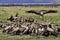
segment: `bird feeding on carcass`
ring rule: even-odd
[[[49,24],[48,28],[46,29],[49,31],[50,35],[58,36],[58,26],[55,24]]]

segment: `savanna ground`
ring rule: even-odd
[[[28,6],[30,7],[18,6],[0,6],[0,21],[2,21],[6,23],[10,23],[10,21],[6,21],[8,20],[6,19],[12,15],[16,15],[14,14],[19,13],[19,16],[23,16],[27,17],[31,16],[36,20],[41,23],[43,22],[43,20],[39,18],[39,16],[35,14],[29,14],[24,11],[31,10],[39,10],[37,11],[42,10],[57,10],[58,12],[54,14],[48,14],[44,15],[46,20],[48,20],[50,22],[55,23],[59,25],[60,25],[60,7],[55,7],[51,8],[53,7],[47,7],[37,6],[33,7],[35,6],[32,7]],[[24,35],[23,36],[17,35],[12,36],[8,34],[4,33],[3,34],[1,29],[0,32],[0,40],[60,40],[60,35],[57,37],[51,36],[47,37],[41,36],[36,36]]]

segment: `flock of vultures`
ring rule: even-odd
[[[8,19],[7,17],[7,20],[12,22],[9,24],[5,24],[2,22],[0,22],[0,26],[3,30],[3,33],[5,33],[13,35],[27,35],[38,36],[42,35],[43,36],[47,36],[52,35],[57,37],[59,35],[60,31],[59,25],[58,25],[54,23],[50,23],[46,22],[44,23],[40,23],[35,20],[33,20],[35,19],[31,17],[31,16],[27,18],[28,17],[21,16],[23,17],[18,16],[18,12],[15,16],[11,15]],[[37,12],[32,12],[35,13]],[[45,11],[44,9],[43,11]],[[29,10],[28,12],[30,12]],[[54,12],[54,11],[53,10],[53,12]]]

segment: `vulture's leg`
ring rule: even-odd
[[[40,17],[44,22],[45,20],[43,15],[40,15]]]

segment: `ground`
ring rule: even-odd
[[[8,20],[6,19],[12,15],[15,16],[16,13],[19,13],[19,16],[23,16],[27,17],[31,16],[36,20],[41,23],[45,22],[41,19],[40,19],[38,15],[34,14],[31,14],[25,12],[28,10],[38,10],[36,11],[43,10],[57,10],[58,12],[54,14],[48,14],[44,15],[46,20],[48,20],[48,22],[56,23],[56,24],[60,25],[60,6],[58,7],[48,7],[36,6],[31,6],[33,7],[28,6],[24,7],[25,6],[0,6],[0,21],[2,21],[6,23],[10,23],[10,21],[6,21]],[[14,36],[4,33],[3,34],[1,29],[0,31],[0,40],[59,40],[60,39],[60,35],[57,37],[51,36],[47,37],[41,36],[36,36],[24,35],[22,36],[18,35],[14,35]]]

